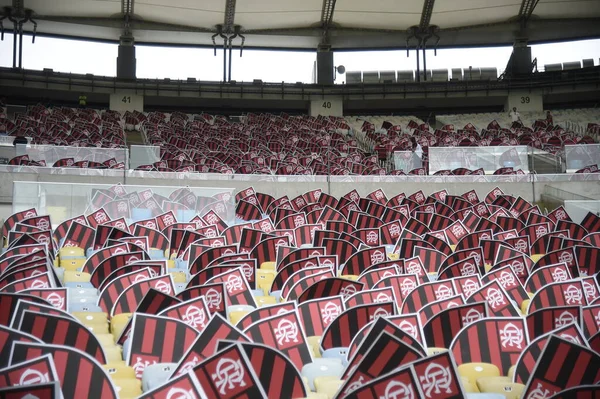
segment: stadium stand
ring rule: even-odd
[[[591,59],[538,66],[527,43],[600,37],[600,5],[590,1],[505,3],[483,0],[476,6],[464,0],[443,4],[436,2],[278,1],[148,2],[129,0],[102,2],[24,0],[1,3],[0,19],[13,37],[13,68],[0,68],[0,158],[0,398],[123,399],[568,399],[600,396],[600,112],[597,106],[600,70]],[[23,68],[23,36],[39,34],[117,43],[116,78]],[[136,79],[136,41],[149,45],[211,46],[223,54],[223,81]],[[243,50],[247,39],[254,49],[316,49],[312,84],[232,80],[233,49]],[[426,66],[426,57],[444,46],[514,45],[506,69],[472,65],[459,58],[449,69]],[[416,67],[374,65],[348,72],[333,63],[333,51],[390,49],[404,46],[400,55],[419,56]],[[516,103],[519,115],[508,115]]]

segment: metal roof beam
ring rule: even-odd
[[[236,0],[226,0],[224,20],[223,27],[223,31],[231,34],[234,30],[235,16]]]
[[[520,19],[526,23],[528,21],[537,5],[539,2],[539,0],[522,0],[520,10],[518,15]]]
[[[435,0],[424,0],[423,8],[420,21],[419,28],[422,31],[424,31],[429,27],[435,2]]]
[[[332,25],[333,17],[335,9],[336,1],[338,0],[323,0],[321,19],[322,39],[321,41],[323,45],[327,45],[329,41],[329,31]]]

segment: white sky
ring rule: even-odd
[[[88,73],[104,76],[116,76],[117,45],[38,37],[35,44],[31,44],[31,37],[24,36],[23,64],[25,68],[37,70],[48,68],[61,72]],[[218,50],[215,58],[212,49],[201,49],[143,46],[137,45],[136,49],[137,67],[137,78],[159,78],[186,79],[191,76],[201,80],[222,81],[223,50]],[[317,53],[307,52],[284,52],[244,50],[243,57],[239,58],[239,50],[233,50],[232,79],[239,81],[251,81],[258,78],[266,82],[311,82],[313,65]],[[511,53],[511,47],[496,47],[471,49],[440,49],[435,58],[432,50],[427,51],[427,69],[443,69],[477,67],[496,67],[499,72],[503,71]],[[393,51],[339,52],[334,55],[334,65],[344,65],[347,71],[408,70],[417,69],[414,49],[406,58],[406,50]],[[594,65],[599,65],[600,51],[600,40],[587,40],[575,42],[548,44],[532,46],[532,56],[538,58],[538,66],[561,62],[580,61],[585,58],[594,58]],[[12,67],[12,35],[5,34],[4,41],[0,41],[0,66]],[[341,84],[345,78],[341,76],[336,82]]]

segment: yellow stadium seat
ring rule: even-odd
[[[330,377],[323,376],[325,377],[317,377],[314,379],[314,383],[317,393],[321,393],[327,395],[328,399],[332,399],[338,391],[343,384],[345,382],[337,377],[328,376]]]
[[[127,366],[122,360],[121,362],[109,363],[102,366],[107,372],[112,379],[136,379],[135,370],[131,366]]]
[[[307,392],[310,391],[309,381],[307,377],[305,376],[301,376],[302,380]]]
[[[489,363],[473,363],[466,363],[459,365],[457,370],[460,375],[468,378],[471,383],[476,384],[478,378],[485,377],[496,377],[500,376],[500,371],[496,365]]]
[[[528,308],[531,301],[528,298],[521,303],[521,305],[520,309],[522,314],[525,315],[528,313]]]
[[[484,376],[486,377],[481,377],[477,379],[476,383],[478,388],[481,392],[492,392],[489,388],[495,386],[499,383],[501,384],[504,383],[510,383],[511,381],[509,377],[503,376],[497,376],[493,377],[489,376]]]
[[[183,271],[169,271],[169,273],[173,278],[173,280],[175,284],[182,283],[187,283],[187,276],[185,272]]]
[[[95,334],[96,337],[103,348],[115,346],[114,340],[111,334]]]
[[[359,276],[357,275],[341,275],[340,277],[345,279],[353,281],[357,281]]]
[[[276,262],[275,262],[269,261],[271,262],[264,262],[260,265],[260,269],[265,270],[270,270],[275,271],[276,269]]]
[[[122,349],[120,346],[114,345],[116,346],[105,348],[103,348],[105,354],[106,360],[106,364],[109,364],[117,362],[122,360]]]
[[[234,325],[234,326],[246,315],[251,311],[245,310],[239,310],[237,311],[233,311],[229,312],[229,319],[230,323]]]
[[[115,341],[118,339],[121,333],[126,326],[128,322],[132,315],[132,313],[123,313],[115,315],[111,318],[110,325],[111,333]]]
[[[466,378],[462,380],[462,384],[465,392],[468,393],[478,393],[480,392],[475,383],[471,383],[468,378]]]
[[[484,267],[486,273],[490,271],[492,267],[492,265],[488,263],[486,263],[485,262]]]
[[[319,358],[321,357],[320,348],[320,344],[321,336],[307,336],[307,341],[309,348],[312,352],[313,356],[313,358]]]
[[[399,254],[393,253],[388,253],[387,255],[389,260],[393,260],[392,261],[400,259],[399,258]]]
[[[427,350],[428,357],[429,356],[449,351],[448,350],[447,348],[435,347],[428,347]]]
[[[76,271],[68,269],[66,269],[64,273],[64,275],[63,279],[65,283],[73,282],[78,283],[86,283],[90,281],[90,279],[91,275],[89,273]]]
[[[117,393],[120,398],[124,395],[134,396],[138,396],[142,394],[141,381],[137,379],[133,378],[134,379],[128,378],[130,379],[113,379],[112,381],[115,386]]]
[[[94,333],[94,335],[101,334],[109,334],[109,327],[108,323],[104,323],[106,324],[96,324],[86,325],[87,329]]]
[[[92,312],[76,311],[70,313],[84,325],[89,325],[104,324],[108,323],[108,314],[103,312]]]
[[[531,254],[530,257],[533,262],[536,263],[546,254]]]
[[[516,366],[514,365],[510,367],[508,371],[508,375],[507,375],[510,379],[512,381],[514,377]]]
[[[81,270],[87,259],[83,258],[69,259],[63,259],[61,258],[59,262],[59,267],[63,268],[67,271],[76,271]]]
[[[529,292],[527,292],[527,294],[531,300],[535,295],[535,293]]]
[[[524,384],[516,383],[511,382],[510,380],[506,381],[498,380],[491,380],[480,386],[480,392],[485,393],[495,393],[503,395],[507,399],[520,399],[525,389]]]
[[[257,306],[261,307],[262,306],[276,304],[278,299],[273,296],[258,296],[254,298],[256,302]]]
[[[264,290],[262,292],[266,294],[270,293],[270,289],[273,281],[276,275],[275,271],[269,270],[258,269],[256,272],[256,288]]]
[[[62,247],[59,251],[59,256],[62,257],[85,257],[85,250],[79,247]]]

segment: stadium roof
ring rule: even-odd
[[[439,47],[487,45],[512,45],[516,40],[525,38],[532,42],[539,42],[600,37],[600,0],[373,0],[150,0],[0,0],[0,5],[12,7],[21,15],[27,8],[33,11],[33,17],[39,24],[37,32],[41,34],[118,41],[125,29],[125,20],[129,20],[129,28],[137,43],[176,44],[212,46],[212,37],[220,24],[225,32],[233,32],[237,25],[246,38],[245,45],[254,48],[316,49],[319,44],[330,45],[332,49],[404,48],[411,31],[420,35],[434,33],[440,36]],[[31,31],[33,25],[25,24],[24,31]],[[428,40],[428,46],[432,46],[436,36]],[[240,45],[240,38],[233,40],[234,46]],[[217,37],[217,44],[222,45],[223,39]],[[412,38],[410,43],[413,47],[417,40]],[[8,21],[4,20],[5,31]]]

